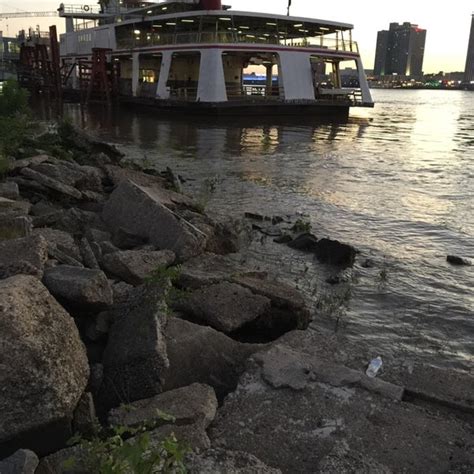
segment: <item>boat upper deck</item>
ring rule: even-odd
[[[327,49],[347,51],[357,53],[358,49],[357,43],[352,39],[352,25],[322,20],[288,16],[225,10],[217,11],[191,11],[154,15],[154,10],[147,10],[144,15],[138,16],[136,12],[116,26],[117,49],[124,49],[161,45],[213,43],[248,43],[280,45],[291,47],[318,47]]]
[[[96,46],[93,30],[106,27],[114,29],[114,38],[113,49],[120,50],[139,49],[156,46],[215,44],[243,44],[276,45],[292,48],[312,47],[334,51],[340,51],[358,54],[358,45],[352,38],[352,24],[309,18],[253,12],[233,11],[227,5],[220,10],[203,10],[199,4],[199,0],[172,0],[159,3],[148,3],[139,8],[124,8],[124,2],[115,9],[98,12],[95,23],[77,23],[74,31],[83,33],[77,38],[79,42],[92,42]],[[63,15],[74,15],[72,7],[62,5]],[[83,18],[84,12],[77,12],[78,18]]]

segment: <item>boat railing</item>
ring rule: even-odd
[[[91,21],[83,22],[78,22],[75,26],[75,31],[80,31],[96,27],[97,25],[97,20],[89,20]]]
[[[95,4],[67,5],[61,4],[59,10],[60,14],[76,14],[80,15],[85,14],[97,14],[101,13],[101,8],[99,5]]]
[[[357,42],[349,40],[327,37],[323,36],[315,38],[283,39],[276,36],[268,36],[242,35],[233,33],[221,32],[191,32],[189,33],[180,33],[170,34],[150,33],[124,38],[117,37],[117,45],[119,49],[125,49],[161,45],[188,44],[205,44],[209,43],[230,44],[263,44],[276,45],[299,48],[306,47],[357,53],[359,52]]]

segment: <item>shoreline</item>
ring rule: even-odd
[[[374,380],[364,375],[368,354],[342,336],[317,327],[317,317],[297,290],[264,273],[238,264],[237,251],[249,241],[249,222],[257,226],[267,222],[265,216],[252,215],[243,221],[232,216],[228,223],[217,222],[207,216],[200,205],[179,192],[179,179],[169,170],[163,173],[122,167],[120,153],[110,145],[91,140],[85,134],[66,126],[53,141],[57,158],[38,146],[37,153],[12,163],[2,195],[2,223],[0,292],[9,306],[2,309],[2,318],[13,315],[19,327],[30,327],[45,344],[43,375],[59,372],[46,361],[71,349],[55,382],[42,386],[38,393],[56,390],[58,398],[32,400],[27,390],[20,396],[13,388],[20,375],[12,368],[3,376],[9,386],[5,414],[12,412],[13,399],[23,414],[10,421],[17,431],[0,430],[1,458],[25,447],[44,457],[36,472],[60,472],[66,453],[59,451],[78,426],[85,434],[95,425],[96,412],[102,424],[127,420],[127,408],[116,408],[125,403],[137,412],[134,423],[155,420],[156,414],[138,401],[153,398],[154,407],[168,406],[162,397],[173,392],[172,415],[187,422],[163,424],[197,449],[195,472],[205,472],[203,465],[212,461],[214,468],[236,462],[236,452],[243,449],[246,466],[260,466],[256,472],[276,472],[267,467],[297,472],[329,472],[331,466],[362,466],[384,472],[399,468],[424,470],[437,461],[452,469],[474,466],[468,433],[474,411],[471,375],[422,366],[386,371]],[[296,251],[306,251],[339,268],[352,265],[357,256],[353,248],[312,239],[303,221],[290,237]],[[406,440],[413,440],[410,456],[385,454],[372,449],[377,443],[377,425],[400,430],[403,436],[386,440],[391,449],[407,449]],[[57,345],[62,326],[49,331],[35,325],[41,307],[47,315],[52,310],[68,329],[68,338]],[[26,406],[44,406],[46,402],[57,407],[33,422],[27,419]],[[25,355],[14,351],[8,355],[12,367],[31,364],[36,356],[27,350]],[[18,340],[12,347],[28,347],[32,342],[12,329],[1,342]],[[51,430],[51,444],[39,442],[37,430]],[[296,459],[291,449],[278,451],[276,443],[302,450]],[[164,437],[163,426],[150,430],[158,441]],[[359,424],[349,416],[359,411],[367,420]],[[435,458],[424,458],[430,445],[436,446]],[[186,405],[195,406],[192,414],[180,415]],[[315,407],[324,405],[327,414],[314,413]],[[274,426],[286,426],[286,433],[277,429],[273,440]],[[36,376],[22,383],[37,385]],[[414,433],[423,426],[422,441]],[[338,251],[327,261],[333,245]],[[436,422],[446,429],[441,436]],[[365,435],[365,444],[354,441]],[[284,223],[291,230],[297,222]]]

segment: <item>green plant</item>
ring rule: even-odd
[[[178,441],[173,433],[160,442],[153,442],[148,429],[155,427],[155,423],[151,425],[143,424],[138,427],[118,426],[113,428],[108,432],[104,430],[92,439],[85,439],[76,435],[69,444],[78,444],[79,448],[77,457],[72,457],[66,460],[62,466],[65,472],[72,470],[79,466],[82,471],[100,474],[144,474],[161,473],[166,474],[170,473],[177,474],[186,473],[184,459],[189,449]]]
[[[298,219],[292,227],[291,230],[294,232],[298,233],[307,232],[311,232],[312,228],[312,224],[308,221],[304,221],[303,219]]]
[[[30,109],[28,103],[28,92],[25,90],[20,88],[17,82],[12,80],[4,82],[0,95],[0,117],[12,117],[20,115],[30,115]]]
[[[348,305],[352,297],[352,290],[351,286],[346,286],[343,291],[337,292],[326,293],[319,296],[316,302],[316,310],[321,316],[333,321],[334,323],[334,332],[337,333],[341,327],[342,327],[346,324],[345,320],[347,313]]]
[[[176,287],[174,284],[178,282],[181,274],[181,266],[178,265],[173,267],[159,267],[152,271],[146,281],[149,284],[154,284],[165,289],[163,300],[164,305],[163,310],[167,313],[169,313],[171,308],[184,300],[189,294],[187,290]]]
[[[220,179],[217,175],[206,179],[202,183],[200,191],[197,196],[197,210],[203,214],[207,207],[212,196],[217,190],[217,188],[220,183]]]

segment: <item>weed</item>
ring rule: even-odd
[[[352,297],[352,288],[348,286],[341,292],[327,293],[319,296],[316,302],[316,308],[319,313],[322,316],[334,322],[334,332],[337,333],[341,327],[342,327],[346,324],[345,319],[349,302]]]
[[[197,196],[197,209],[203,214],[208,205],[212,196],[217,190],[218,185],[222,182],[218,175],[205,179],[202,184],[200,191]]]
[[[312,224],[308,221],[304,221],[303,219],[298,219],[295,223],[291,229],[293,231],[297,233],[310,232],[311,232],[312,228]]]
[[[386,288],[389,279],[388,268],[386,260],[384,259],[379,273],[378,276],[378,286],[380,290],[384,290]]]
[[[4,82],[0,98],[0,117],[14,117],[20,115],[30,115],[30,110],[28,104],[28,92],[25,90],[20,88],[17,82],[12,80]]]
[[[67,459],[62,466],[65,472],[78,468],[99,474],[141,474],[164,473],[186,473],[184,459],[189,449],[180,443],[173,433],[158,444],[152,441],[150,434],[147,430],[155,428],[157,424],[142,424],[138,427],[120,426],[114,427],[110,430],[102,430],[91,439],[86,439],[80,436],[75,436],[69,444],[79,444],[80,450],[78,456]]]

